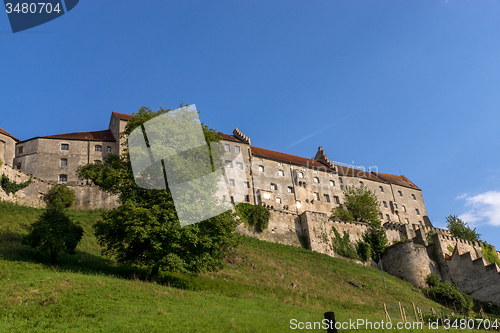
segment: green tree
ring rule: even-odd
[[[182,227],[179,220],[172,196],[170,180],[165,189],[141,189],[135,182],[128,149],[128,139],[133,130],[154,118],[172,111],[160,108],[157,112],[142,106],[137,113],[133,113],[132,118],[127,124],[125,130],[121,135],[127,139],[124,145],[125,152],[122,156],[108,155],[102,165],[87,165],[79,168],[79,177],[90,179],[104,190],[118,195],[122,205],[116,209],[103,213],[102,220],[94,226],[95,233],[104,254],[115,257],[119,262],[133,264],[145,265],[151,269],[150,280],[157,280],[160,269],[195,274],[201,272],[216,270],[223,266],[225,256],[237,245],[239,237],[234,233],[237,223],[235,214],[229,211],[198,223]],[[214,170],[221,165],[220,155],[223,151],[210,144],[220,141],[221,134],[202,124],[203,133],[210,152],[211,163],[210,170]],[[169,168],[174,170],[184,179],[195,179],[200,176],[200,170],[207,166],[194,167],[183,162],[191,156],[181,156],[179,161],[174,159],[165,162]],[[146,183],[151,180],[150,173],[138,175]],[[206,199],[206,197],[193,204],[192,208],[197,209],[196,205]],[[214,197],[215,189],[206,195]],[[197,163],[196,158],[191,158],[190,163]],[[151,140],[149,130],[146,137]]]
[[[454,215],[450,215],[446,218],[447,224],[447,228],[451,233],[455,237],[474,242],[474,241],[481,242],[480,236],[482,236],[476,232],[476,228],[472,229],[468,226],[468,223],[458,218]]]
[[[380,225],[381,223],[379,217],[380,212],[379,207],[380,204],[375,193],[364,186],[357,187],[351,186],[346,186],[343,192],[344,196],[345,209],[337,207],[332,210],[331,218],[334,219],[351,222],[363,222],[375,225]]]
[[[51,261],[53,265],[57,264],[57,257],[60,252],[64,252],[73,253],[83,235],[83,228],[70,219],[65,210],[64,205],[60,202],[56,202],[55,204],[48,207],[35,223],[32,224],[30,233],[23,239],[23,243],[32,247],[37,248],[41,251],[50,251]]]
[[[374,224],[375,225],[371,225],[370,230],[363,235],[363,241],[370,245],[371,256],[377,263],[379,260],[378,252],[383,253],[388,245],[388,241],[386,231],[383,226]]]
[[[48,198],[49,205],[53,206],[58,202],[64,206],[65,208],[69,208],[75,201],[75,195],[74,191],[69,188],[66,184],[57,184],[49,191]]]

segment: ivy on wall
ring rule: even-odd
[[[32,180],[32,178],[31,178],[27,181],[20,183],[19,184],[11,180],[4,174],[3,173],[0,181],[0,185],[4,192],[8,195],[11,193],[15,194],[18,191],[23,189],[27,187],[31,184]]]
[[[258,205],[256,206],[246,203],[240,203],[235,206],[236,212],[240,218],[247,226],[251,228],[255,228],[258,232],[261,232],[267,228],[268,226],[270,215],[270,211],[266,207]]]
[[[483,243],[482,250],[483,255],[486,260],[489,263],[487,264],[497,263],[498,266],[500,266],[500,259],[499,259],[495,250],[491,245],[487,243]]]

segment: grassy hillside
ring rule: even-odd
[[[413,303],[425,309],[442,309],[439,305],[427,299],[408,283],[386,274],[387,289],[384,288],[380,270],[305,250],[244,237],[240,246],[228,260],[225,268],[218,272],[193,277],[177,274],[162,274],[159,285],[141,281],[148,271],[140,267],[119,266],[111,259],[102,257],[91,227],[99,218],[100,211],[71,211],[71,216],[83,226],[86,233],[75,254],[62,257],[57,268],[43,263],[49,260],[19,243],[30,223],[36,220],[41,210],[0,202],[0,332],[86,332],[90,331],[107,332],[279,332],[290,331],[290,319],[302,321],[321,321],[324,311],[334,311],[339,322],[364,318],[374,321],[385,320],[383,304],[388,302],[391,317],[396,318],[399,314],[398,302],[405,304]],[[353,286],[350,282],[358,283],[362,288]],[[325,330],[309,330],[314,333]]]

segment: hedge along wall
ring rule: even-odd
[[[29,186],[12,194],[7,195],[0,187],[0,200],[37,208],[46,208],[45,198],[54,184],[32,177],[32,181]],[[100,209],[98,208],[111,209],[118,206],[118,197],[101,191],[98,186],[68,186],[75,191],[75,203],[72,208],[77,209]],[[0,167],[0,175],[5,174],[10,180],[17,183],[21,183],[29,180],[31,176],[18,170],[13,169],[5,164]]]

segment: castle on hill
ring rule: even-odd
[[[233,202],[262,203],[275,209],[299,213],[310,211],[329,213],[334,207],[343,206],[343,186],[366,186],[376,194],[381,204],[381,221],[432,226],[428,217],[421,189],[404,176],[367,171],[354,167],[338,165],[327,157],[321,146],[313,158],[306,158],[252,146],[250,139],[236,128],[231,135],[223,134],[221,139],[225,149],[225,167],[229,193]],[[0,156],[8,166],[49,183],[65,183],[69,185],[85,185],[77,176],[77,168],[88,163],[101,163],[108,154],[122,154],[124,139],[119,136],[132,116],[122,113],[112,112],[108,129],[95,132],[80,132],[36,137],[22,141],[0,128]]]
[[[242,222],[237,228],[237,232],[264,240],[306,248],[333,256],[337,256],[333,249],[333,227],[341,233],[348,232],[352,243],[362,239],[363,234],[370,230],[369,224],[334,221],[329,218],[332,208],[344,206],[343,190],[345,186],[365,186],[376,194],[380,204],[380,216],[391,246],[387,248],[382,258],[387,272],[421,287],[425,287],[425,277],[431,273],[438,274],[442,280],[454,282],[460,290],[483,302],[490,301],[500,306],[500,268],[494,263],[490,264],[484,259],[482,243],[467,241],[453,237],[448,230],[434,228],[428,217],[421,189],[404,176],[370,171],[332,161],[327,156],[322,147],[318,148],[314,158],[306,158],[253,146],[249,137],[236,128],[231,135],[221,134],[221,141],[225,151],[224,158],[226,182],[230,201],[266,205],[270,211],[269,226],[262,233],[247,229]],[[13,194],[8,195],[0,189],[0,199],[36,207],[44,207],[46,195],[54,184],[65,183],[76,192],[76,208],[115,208],[118,204],[116,196],[102,191],[97,186],[87,185],[77,178],[77,168],[88,163],[101,163],[108,154],[122,154],[124,139],[120,134],[132,116],[112,111],[108,129],[95,132],[83,132],[53,135],[21,140],[0,128],[0,158],[5,162],[0,167],[0,172],[16,183],[33,179],[29,186]]]

